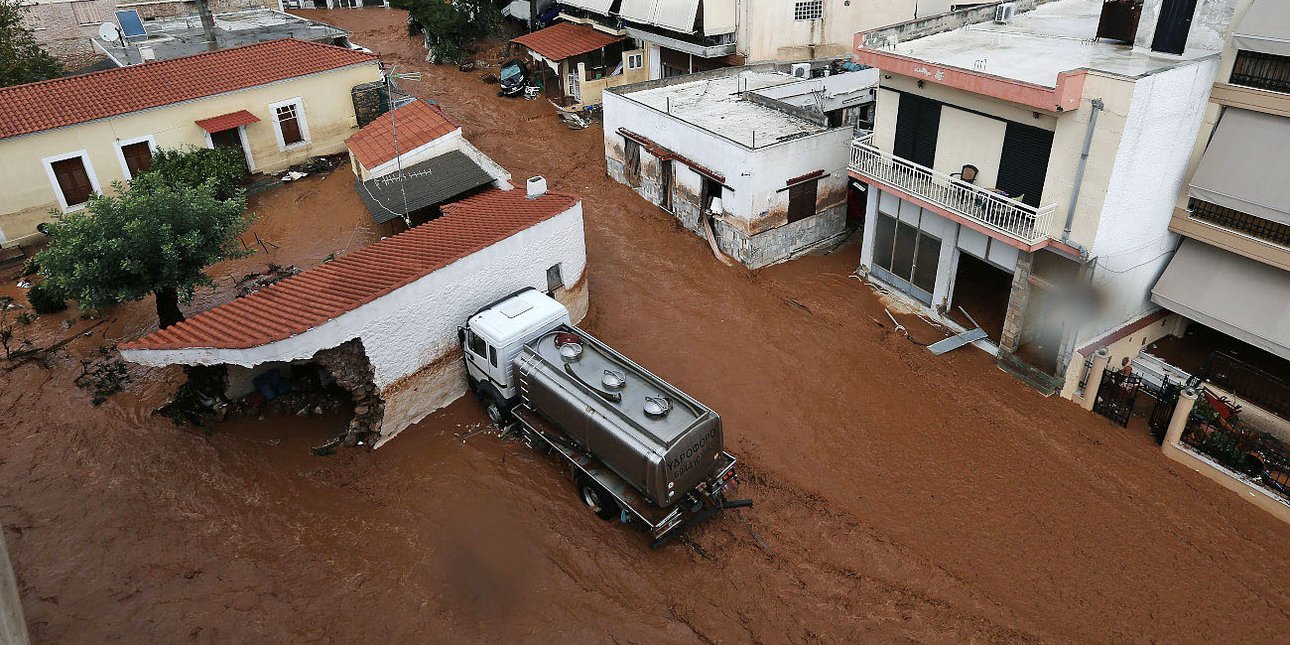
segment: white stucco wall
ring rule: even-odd
[[[1147,76],[1136,83],[1098,221],[1097,232],[1090,250],[1097,262],[1092,278],[1098,306],[1094,316],[1082,326],[1076,344],[1090,340],[1135,320],[1156,308],[1149,301],[1149,293],[1177,245],[1177,236],[1168,230],[1176,197],[1183,188],[1187,165],[1204,115],[1218,60],[1212,59]]]
[[[756,234],[783,224],[787,201],[786,180],[822,169],[830,176],[820,183],[818,193],[823,207],[826,195],[841,192],[845,188],[851,129],[840,128],[754,150],[612,92],[606,92],[604,99],[604,138],[606,157],[622,162],[624,140],[617,130],[621,127],[644,137],[724,176],[723,206],[727,222],[747,234]],[[677,170],[676,179],[697,183],[697,176]],[[647,151],[642,150],[642,168],[657,162]]]
[[[465,390],[464,371],[451,360],[460,352],[455,330],[475,311],[501,297],[525,287],[547,290],[547,269],[560,262],[565,290],[581,289],[586,265],[581,201],[571,209],[431,273],[410,284],[294,337],[255,348],[238,350],[203,348],[176,350],[122,350],[124,359],[146,365],[234,365],[250,367],[268,362],[283,362],[308,359],[321,350],[336,347],[352,339],[360,339],[375,372],[374,381],[386,403],[385,423],[378,445],[411,423],[458,398]],[[432,390],[410,394],[405,380],[430,367],[444,367],[428,377]],[[585,290],[581,306],[570,308],[575,321],[585,313]],[[393,386],[402,396],[397,406],[387,394]]]

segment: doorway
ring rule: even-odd
[[[925,305],[931,305],[939,264],[941,241],[911,225],[879,212],[876,217],[872,271],[882,280],[913,297]]]
[[[673,162],[670,160],[660,160],[659,195],[659,200],[658,205],[667,212],[671,213],[673,209],[672,202]]]
[[[247,163],[245,149],[242,142],[240,133],[238,128],[232,128],[210,133],[210,139],[213,147],[228,147],[235,148],[242,152],[244,170],[250,171]]]
[[[1151,47],[1153,51],[1179,55],[1184,52],[1197,2],[1197,0],[1163,0]]]
[[[956,270],[950,318],[966,328],[972,328],[972,320],[976,321],[993,342],[997,342],[1002,334],[1013,282],[1012,274],[986,261],[964,252],[960,252]],[[960,311],[960,306],[971,316],[971,320]]]

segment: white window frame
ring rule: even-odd
[[[52,167],[54,162],[80,157],[90,182],[93,193],[102,194],[102,190],[86,150],[82,149],[77,151],[43,158],[42,162],[61,209],[65,213],[78,211],[86,207],[88,202],[69,207]]]
[[[811,21],[823,19],[825,9],[823,0],[795,0],[793,7],[793,12],[792,16],[794,21]],[[799,17],[804,15],[812,17]]]
[[[256,168],[249,143],[245,131],[245,126],[238,126],[237,129],[241,146],[247,165],[248,171],[255,172]],[[211,134],[203,129],[207,149],[214,149],[215,147]],[[278,140],[281,141],[280,135]]]
[[[268,108],[279,150],[283,152],[310,145],[311,137],[301,97],[293,97],[293,98],[269,104]],[[302,137],[301,141],[286,145],[279,121],[277,111],[278,107],[295,106],[296,116]]]
[[[146,142],[151,152],[155,155],[157,148],[154,135],[150,134],[144,136],[121,140],[117,140],[115,144],[115,150],[122,169],[123,175],[127,180],[132,180],[134,177],[129,169],[127,161],[124,155],[123,148],[130,145]]]
[[[632,70],[640,69],[644,67],[644,53],[629,53],[627,56],[627,69]]]

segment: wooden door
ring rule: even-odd
[[[1197,0],[1163,0],[1151,48],[1152,50],[1172,54],[1183,54],[1197,2]]]
[[[75,157],[51,163],[54,174],[68,207],[86,203],[93,192],[93,187],[81,157]]]

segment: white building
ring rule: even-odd
[[[752,269],[778,262],[840,237],[847,229],[847,143],[852,137],[854,124],[867,116],[877,70],[853,72],[820,79],[803,80],[765,65],[708,72],[611,89],[604,94],[604,131],[607,171],[611,177],[628,185],[701,236],[708,237],[709,221],[720,251]]]
[[[359,371],[370,370],[371,382],[352,389],[358,415],[378,413],[358,436],[379,446],[402,430],[462,395],[467,389],[457,330],[475,311],[522,288],[536,288],[550,294],[569,308],[572,319],[578,321],[587,311],[586,259],[581,199],[572,195],[545,191],[545,179],[535,178],[526,190],[492,190],[445,207],[444,216],[121,346],[123,358],[145,365],[227,366],[229,396],[244,394],[259,373],[318,360],[325,353],[356,346],[361,350]],[[375,386],[374,398],[365,385]]]
[[[594,22],[604,29],[633,38],[645,46],[651,80],[730,66],[770,61],[805,60],[843,56],[850,52],[856,32],[949,10],[952,0],[690,0],[565,0],[560,3],[568,19]]]
[[[957,309],[962,306],[986,329],[1003,363],[1042,387],[1074,396],[1086,355],[1101,345],[1131,336],[1133,342],[1148,342],[1177,330],[1162,322],[1148,294],[1179,242],[1168,226],[1205,110],[1233,0],[1202,0],[1193,16],[1171,0],[1147,0],[1140,21],[1113,14],[1134,3],[1058,0],[1017,15],[997,15],[995,6],[966,10],[858,35],[855,59],[882,70],[874,132],[852,145],[851,176],[870,187],[860,270],[903,293],[939,317],[966,324]]]

